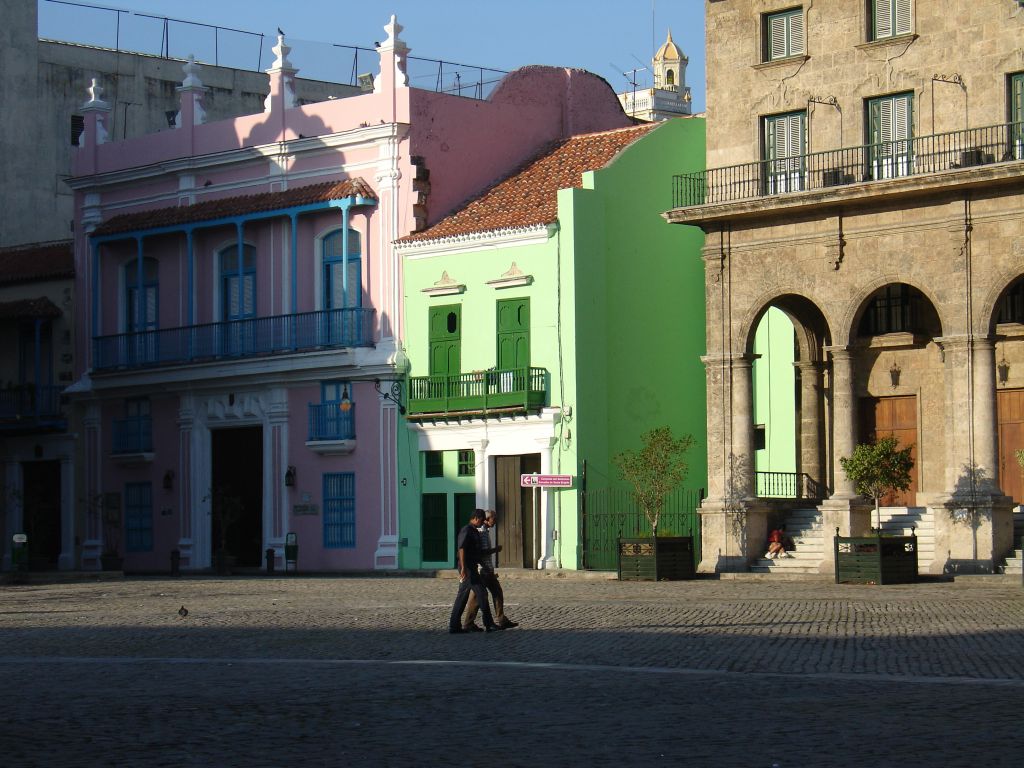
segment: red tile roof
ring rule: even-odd
[[[94,234],[105,235],[141,230],[169,227],[242,215],[283,209],[357,196],[376,200],[377,196],[371,187],[359,177],[338,182],[326,182],[280,191],[202,201],[192,205],[174,206],[119,215],[114,217],[97,227]]]
[[[54,318],[61,316],[61,311],[47,296],[34,299],[25,299],[6,302],[0,302],[0,319]]]
[[[548,146],[541,154],[470,202],[424,231],[401,238],[400,242],[415,242],[489,231],[520,228],[551,223],[557,220],[557,192],[561,189],[582,186],[582,173],[606,166],[618,153],[656,128],[657,123],[571,137]]]
[[[39,243],[0,248],[0,284],[8,284],[49,279],[70,278],[74,276],[73,248],[72,240]]]

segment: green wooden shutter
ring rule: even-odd
[[[786,40],[786,19],[783,14],[770,16],[768,20],[769,54],[769,59],[772,60],[783,58],[788,56]]]
[[[911,0],[893,0],[894,10],[892,21],[895,35],[909,34],[911,31]]]
[[[530,363],[530,311],[528,298],[497,301],[497,367],[502,370],[529,368]]]
[[[447,306],[433,307],[429,309],[429,371],[431,376],[451,376],[461,373],[461,305],[448,305]]]
[[[873,39],[880,39],[892,36],[893,32],[892,23],[892,0],[874,0],[873,11]]]

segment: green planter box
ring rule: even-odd
[[[647,580],[651,581],[692,579],[696,577],[693,537],[645,537],[641,538],[618,538],[618,575],[620,580]]]
[[[917,582],[918,576],[918,549],[916,535],[906,536],[889,536],[875,535],[864,537],[843,537],[836,535],[834,541],[836,583],[867,584],[896,584]]]

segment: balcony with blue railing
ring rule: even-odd
[[[148,416],[112,420],[112,454],[114,458],[124,461],[151,461],[153,457],[152,436],[152,419]]]
[[[342,407],[342,403],[309,403],[308,408],[308,434],[306,446],[318,453],[328,455],[350,453],[355,447],[355,403],[346,402],[347,408]]]
[[[947,172],[964,174],[984,167],[1024,162],[1024,123],[1016,122],[781,158],[705,170],[673,176],[673,209],[680,209],[777,198],[797,193],[837,191],[864,183],[881,182]]]
[[[58,430],[66,428],[67,421],[61,401],[62,386],[25,384],[0,389],[0,430],[5,432],[29,430]]]
[[[374,346],[374,309],[370,308],[346,308],[230,321],[95,337],[93,368],[98,373],[129,369],[139,369],[231,359],[239,359],[329,349]]]
[[[480,415],[503,413],[523,413],[542,408],[547,403],[548,373],[545,368],[532,367],[512,369],[499,369],[443,376],[427,376],[411,377],[409,384],[409,419],[419,419],[448,415]]]

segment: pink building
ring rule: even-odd
[[[101,567],[102,555],[116,553],[128,571],[165,571],[175,550],[184,571],[211,568],[221,550],[240,566],[265,567],[267,552],[278,569],[285,567],[286,535],[296,533],[300,571],[395,569],[401,535],[398,528],[396,431],[401,421],[405,371],[402,273],[392,245],[397,238],[421,230],[558,138],[629,124],[609,84],[588,72],[531,66],[507,75],[487,101],[411,88],[405,75],[408,49],[392,16],[371,93],[313,104],[295,105],[290,48],[279,37],[264,113],[206,124],[198,66],[187,63],[175,129],[119,142],[110,141],[104,126],[110,110],[96,81],[83,108],[87,125],[69,182],[76,194],[77,381],[71,389],[82,411],[85,448],[80,496],[86,500],[82,568]]]

